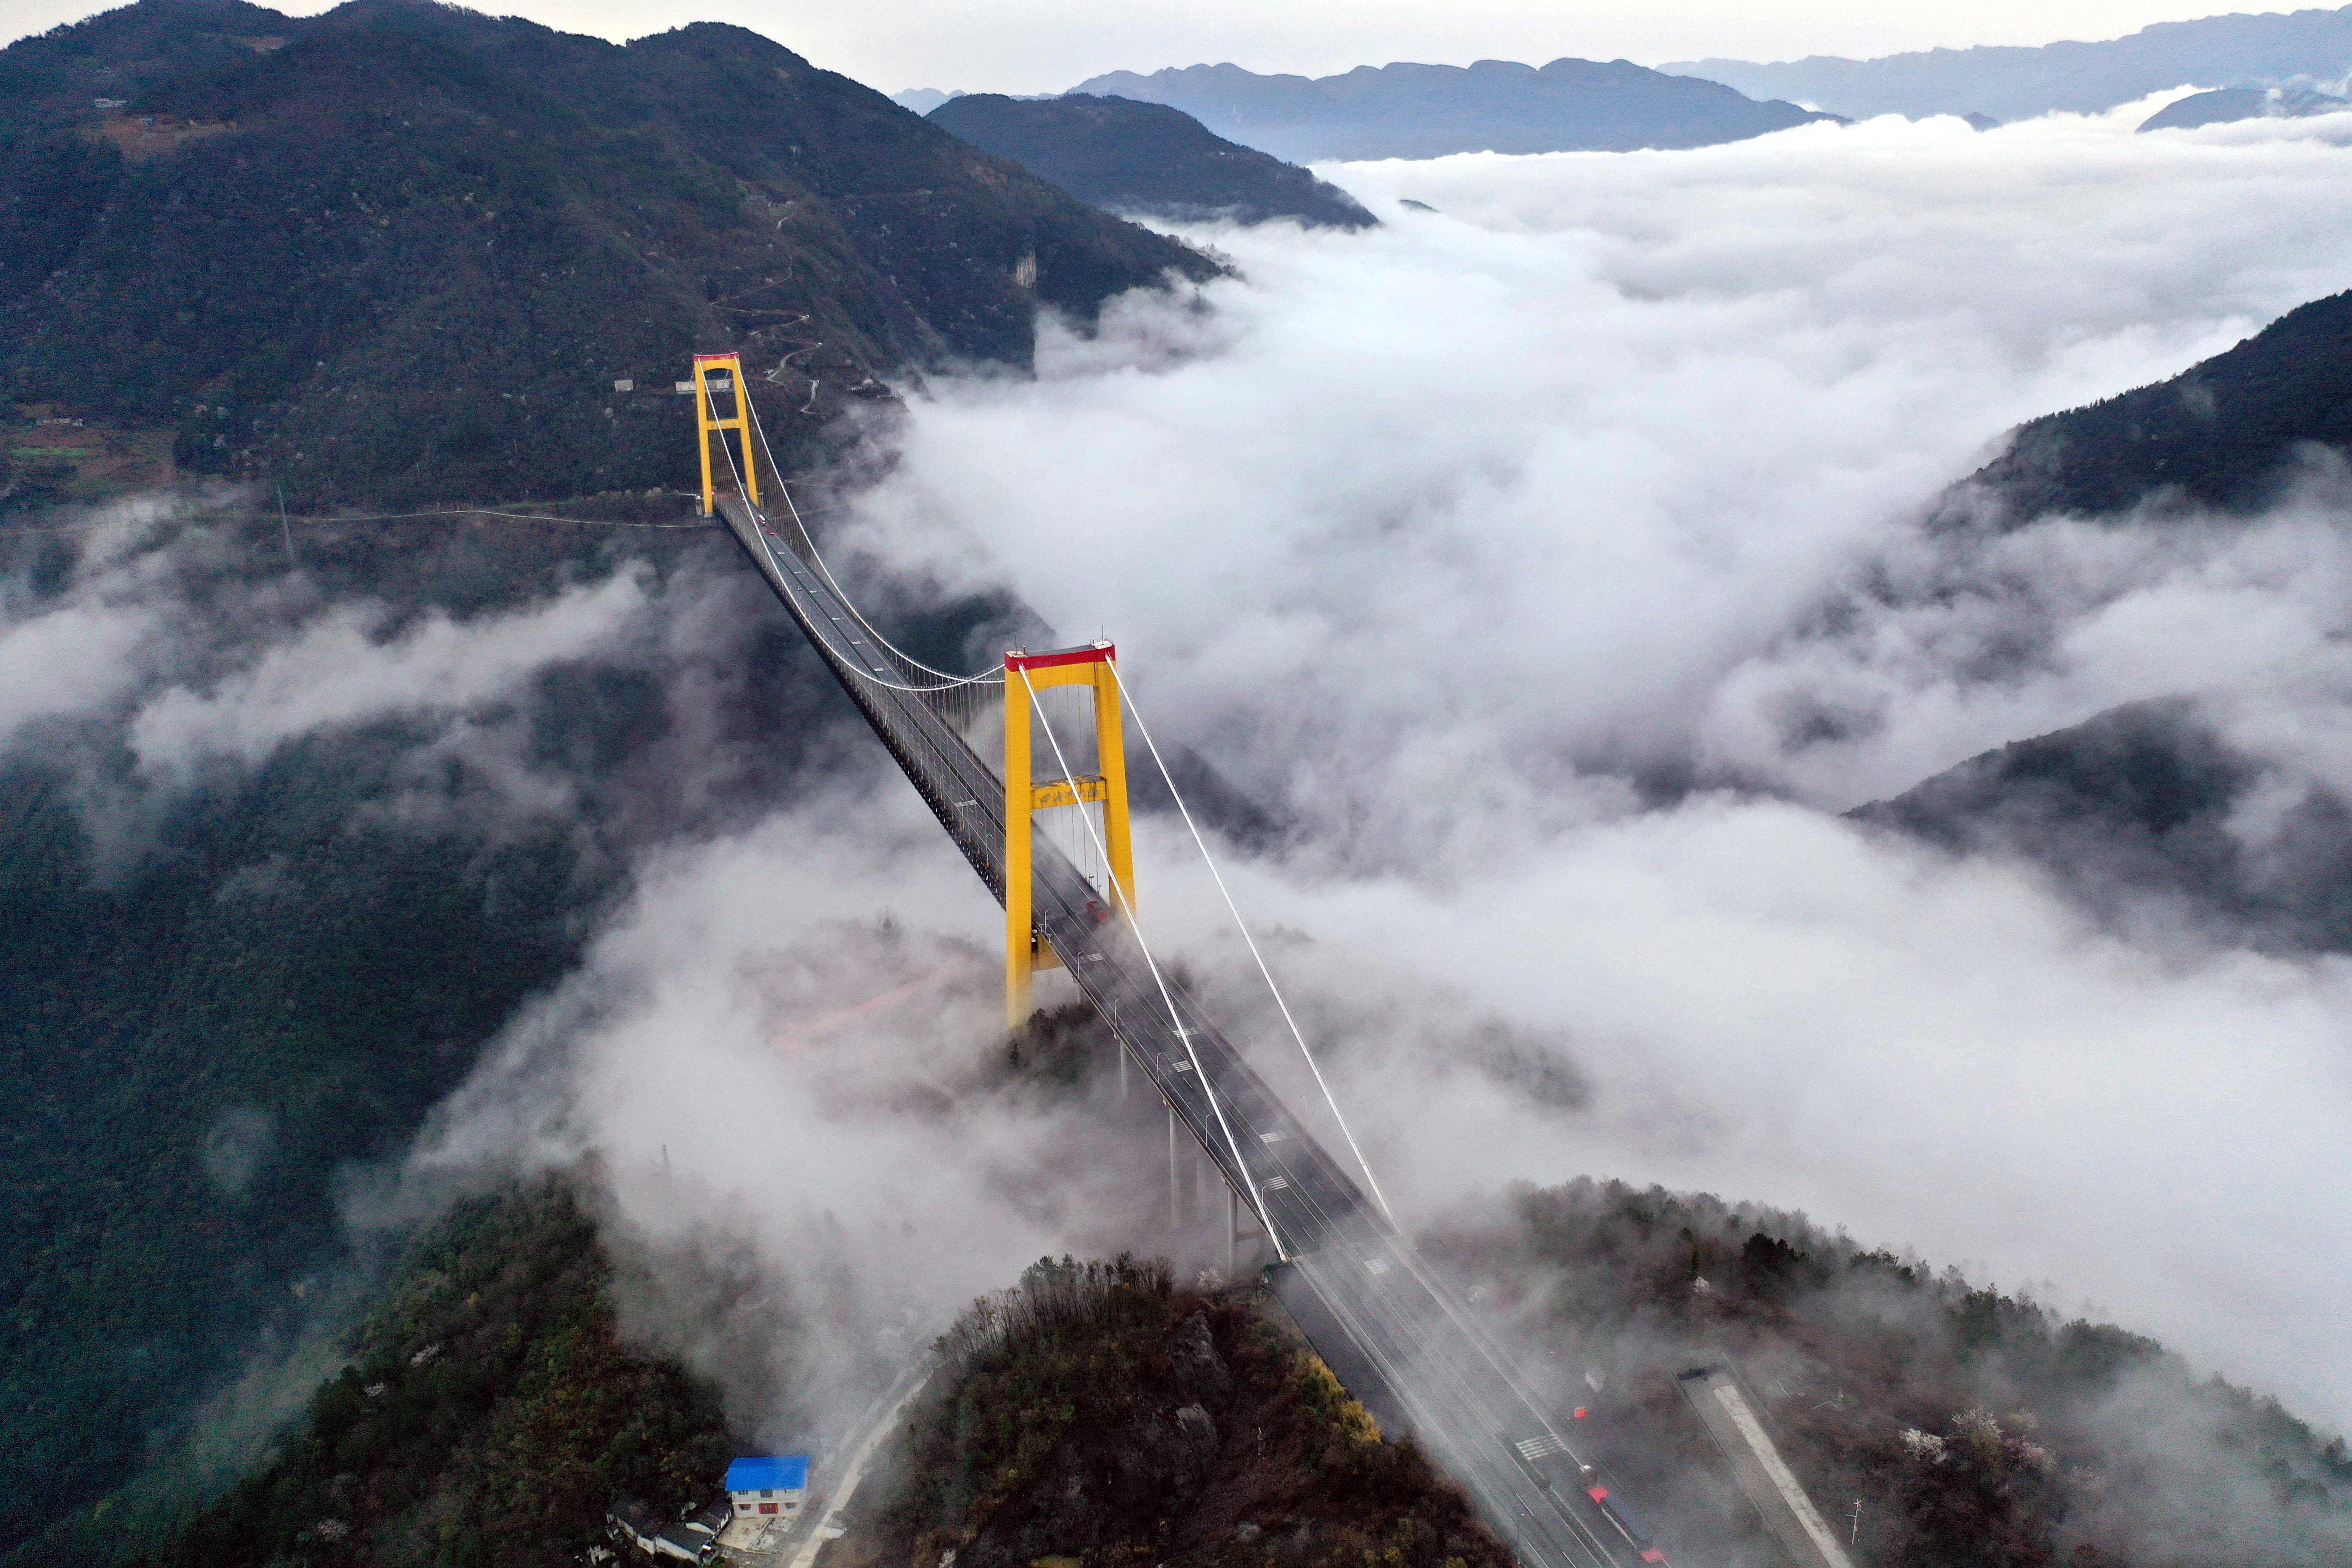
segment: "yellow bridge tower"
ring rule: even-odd
[[[1110,901],[1090,900],[1092,916],[1100,921],[1134,918],[1136,889],[1115,647],[1101,642],[1038,653],[1010,649],[1004,656],[1004,899],[1006,916],[1006,1007],[1009,1026],[1020,1028],[1033,1010],[1033,976],[1036,970],[1063,963],[1035,924],[1033,817],[1039,811],[1098,803],[1102,808],[1100,845],[1111,887],[1103,889]],[[722,464],[730,479],[739,474],[747,500],[758,507],[760,491],[749,395],[739,353],[695,354],[693,363],[703,516],[715,514]],[[1033,765],[1033,728],[1040,691],[1066,685],[1091,687],[1098,773],[1035,781]],[[739,438],[740,465],[723,445],[730,430]]]
[[[1005,654],[1004,786],[1006,836],[1003,863],[1007,942],[1006,1001],[1008,1026],[1019,1028],[1031,1014],[1033,971],[1061,962],[1035,926],[1033,904],[1033,815],[1037,811],[1098,801],[1103,806],[1102,846],[1112,887],[1112,904],[1099,906],[1096,919],[1133,918],[1135,886],[1115,647],[1107,641],[1035,654],[1013,649]],[[1098,774],[1034,781],[1032,761],[1032,712],[1038,691],[1059,686],[1091,686]]]
[[[749,399],[739,353],[695,354],[693,363],[702,489],[702,515],[709,517],[715,512],[714,474],[711,440],[715,433],[723,443],[725,430],[737,431],[742,456],[740,473],[748,500],[756,507],[761,498],[749,425]],[[733,414],[724,417],[718,416],[714,394],[731,392]]]

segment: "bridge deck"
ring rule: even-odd
[[[1459,1483],[1529,1568],[1589,1568],[1633,1561],[1640,1555],[1583,1498],[1584,1475],[1568,1442],[1510,1372],[1507,1360],[1358,1186],[1179,985],[1161,986],[1122,922],[1097,921],[1097,893],[1067,858],[1041,838],[1034,851],[1036,921],[1081,991],[1242,1200],[1255,1209],[1289,1259],[1271,1274],[1278,1299],[1356,1396],[1393,1427],[1400,1420]],[[998,773],[914,690],[847,604],[740,494],[722,496],[719,507],[732,532],[982,879],[1003,902],[1003,790]]]

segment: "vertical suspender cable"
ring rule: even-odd
[[[1252,1203],[1282,1259],[1287,1261],[1289,1255],[1266,1208],[1212,1082],[1202,1068],[1186,1026],[1148,945],[1136,913],[1115,879],[1108,879],[1168,1011],[1177,1037],[1182,1044],[1248,1191]],[[1019,671],[1065,777],[1071,776],[1067,761],[1049,720],[1036,701],[1036,691],[1025,668]],[[1097,839],[1096,847],[1108,865],[1108,851]],[[1087,829],[1091,836],[1094,826],[1089,819]]]
[[[1124,890],[1108,873],[1109,858],[1107,848],[1090,814],[1082,805],[1078,812],[1079,823],[1099,858],[1098,863],[1102,868],[1101,881],[1108,886],[1126,916],[1129,927],[1159,991],[1163,1005],[1167,1008],[1178,1038],[1183,1043],[1186,1055],[1200,1082],[1240,1175],[1249,1194],[1250,1200],[1279,1257],[1286,1260],[1290,1255],[1259,1192],[1255,1175],[1242,1152],[1213,1085],[1202,1066],[1191,1038],[1192,1031],[1184,1023],[1181,1013],[1175,1005],[1165,980],[1150,949],[1134,910],[1128,900]],[[778,491],[784,497],[786,508],[803,542],[810,550],[810,562],[860,626],[894,658],[903,660],[928,674],[938,676],[945,681],[957,685],[974,685],[987,680],[987,675],[973,677],[957,677],[935,670],[902,653],[868,623],[842,592],[814,547],[814,543],[778,472],[776,476]],[[1391,1215],[1388,1206],[1352,1133],[1339,1111],[1318,1067],[1307,1048],[1303,1037],[1273,981],[1253,939],[1244,924],[1243,933],[1265,978],[1292,1032],[1340,1127],[1359,1164],[1364,1171],[1375,1199],[1385,1215]],[[1035,689],[1024,669],[1022,675],[1024,686],[1029,689],[1030,705],[1043,725],[1065,778],[1074,777],[1069,763]],[[856,668],[855,660],[845,657],[843,662],[856,671],[862,679],[915,695],[922,699],[928,707],[939,702],[940,695],[937,689],[929,689],[902,685]],[[1208,858],[1205,846],[1187,807],[1175,789],[1165,764],[1146,730],[1145,738],[1162,777],[1169,784],[1172,797],[1176,799],[1204,859]],[[772,470],[776,468],[772,450],[768,450],[764,431],[759,427],[756,409],[751,407],[747,389],[741,388],[739,383],[739,395],[750,416],[762,449],[767,451]],[[1225,889],[1221,874],[1217,873],[1213,860],[1209,860],[1211,869],[1238,924],[1240,918],[1230,894]],[[1135,711],[1114,663],[1111,668],[1122,699],[1130,711]],[[734,454],[722,437],[719,445],[728,457],[730,469],[734,469]],[[928,754],[932,749],[929,736],[918,736],[918,742]],[[741,473],[738,468],[734,473],[739,489],[744,489]],[[745,458],[747,463],[752,459],[747,444]],[[1139,730],[1143,728],[1139,711],[1137,716]]]
[[[1385,1217],[1393,1225],[1395,1221],[1380,1186],[1304,1037],[1208,848],[1206,843],[1156,746],[1114,663],[1110,668],[1122,698],[1190,831],[1203,861],[1207,864],[1223,900],[1319,1089]]]

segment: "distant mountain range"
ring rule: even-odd
[[[1106,296],[1176,273],[1206,278],[1216,265],[1182,246],[1104,214],[755,33],[707,23],[618,45],[415,0],[362,0],[304,19],[230,0],[147,0],[0,50],[0,397],[172,432],[180,469],[278,479],[297,506],[557,496],[683,482],[693,466],[686,404],[669,390],[692,350],[738,348],[778,379],[758,384],[776,433],[804,442],[858,389],[878,393],[905,370],[955,360],[1026,363],[1041,303],[1087,318]]]
[[[2264,118],[2302,118],[2352,109],[2352,100],[2333,95],[2305,90],[2256,88],[2228,88],[2193,94],[2167,105],[2137,127],[2142,132],[2191,128]]]
[[[1171,105],[1194,117],[1215,134],[1292,162],[1435,157],[1479,150],[1510,153],[1686,148],[1738,141],[1828,117],[1781,101],[1759,102],[1718,83],[1664,74],[1622,60],[1605,63],[1562,58],[1540,68],[1493,59],[1462,67],[1399,63],[1318,79],[1253,73],[1231,63],[1163,69],[1146,76],[1122,71],[1091,78],[1072,91]]]
[[[1082,94],[1037,100],[982,94],[956,96],[931,110],[928,119],[978,147],[1013,161],[1086,201],[1111,210],[1180,220],[1227,216],[1247,224],[1288,217],[1310,226],[1360,228],[1378,221],[1349,195],[1299,167],[1217,136],[1187,113],[1165,105]]]
[[[1665,72],[1727,84],[1752,97],[1787,98],[1853,118],[1895,113],[1913,117],[1978,112],[2009,121],[2056,110],[2095,112],[2175,87],[2279,86],[2326,89],[2352,74],[2352,7],[2287,14],[2233,15],[2151,26],[2123,38],[2093,42],[2060,42],[2039,47],[1986,47],[1913,52],[1864,60],[1823,56],[1769,64],[1715,58],[1667,64]]]

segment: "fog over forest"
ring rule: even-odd
[[[1754,1200],[2150,1334],[2333,1428],[2352,1424],[2352,1372],[2334,1352],[2352,1257],[2339,1194],[2352,1165],[2343,959],[2237,949],[2159,910],[2119,934],[2023,865],[1949,858],[1839,818],[1978,752],[2136,700],[2183,692],[2294,790],[2352,784],[2344,473],[2319,463],[2263,518],[2051,520],[1993,541],[1927,531],[1926,508],[2020,420],[2166,377],[2352,279],[2346,116],[2134,137],[2157,101],[1976,132],[1956,121],[1811,127],[1705,152],[1444,160],[1322,168],[1383,218],[1369,235],[1202,228],[1238,277],[1111,306],[1097,334],[1049,328],[1034,381],[982,372],[933,379],[869,432],[886,454],[822,499],[835,567],[876,599],[1015,593],[1070,637],[1108,635],[1154,732],[1198,749],[1279,826],[1278,847],[1217,847],[1403,1220],[1429,1219],[1467,1195],[1591,1173]],[[618,1245],[652,1265],[631,1320],[727,1376],[764,1436],[801,1432],[818,1413],[730,1337],[792,1318],[918,1336],[1041,1253],[1151,1246],[1158,1149],[987,1078],[975,1054],[998,1022],[1001,917],[845,705],[790,715],[804,768],[784,809],[657,840],[572,978],[519,1018],[425,1131],[399,1190],[353,1202],[362,1224],[490,1173],[594,1158]],[[514,738],[512,707],[536,671],[621,648],[678,684],[713,683],[772,607],[738,579],[621,572],[467,621],[382,614],[299,590],[223,605],[134,510],[93,537],[77,589],[0,624],[0,730],[30,745],[77,712],[118,711],[140,790],[259,761],[293,736],[397,718],[492,779],[478,810],[561,816],[571,769]],[[1214,890],[1166,817],[1139,833],[1148,929],[1245,1021],[1261,1014]],[[740,758],[677,752],[681,795]],[[94,791],[88,804],[135,844],[137,803]],[[6,679],[64,663],[79,687]]]
[[[1858,832],[1832,816],[1990,747],[2139,698],[2187,690],[2279,767],[2282,789],[2345,779],[2343,665],[2344,478],[2321,468],[2275,514],[2256,520],[2053,522],[1966,549],[1922,533],[1918,518],[2018,420],[2174,374],[2295,304],[2352,285],[2339,121],[2231,126],[2178,139],[2131,136],[2155,102],[1977,133],[1954,121],[1811,128],[1697,153],[1450,159],[1323,169],[1387,220],[1370,237],[1210,230],[1243,274],[1182,300],[1132,299],[1095,338],[1050,338],[1035,381],[937,381],[891,436],[898,465],[856,500],[853,539],[872,572],[953,592],[1012,586],[1069,636],[1113,635],[1147,720],[1201,749],[1293,828],[1286,851],[1228,867],[1281,950],[1391,1194],[1421,1213],[1462,1192],[1594,1170],[1769,1201],[2073,1308],[2086,1302],[2333,1423],[2352,1418],[2352,1381],[2324,1354],[2348,1254],[2326,1195],[2346,1173],[2342,962],[2215,949],[2158,918],[2120,941],[2019,866],[1948,860]],[[824,907],[990,940],[992,915],[922,831],[901,826],[908,850]],[[1242,959],[1172,824],[1145,836],[1146,908],[1159,937],[1237,975]],[[1565,1107],[1465,1065],[1460,1042],[1482,1022],[1559,1059],[1591,1094]],[[788,833],[743,848],[795,865],[808,840]],[[844,1202],[899,1203],[832,1178]],[[758,885],[718,853],[703,874]]]

